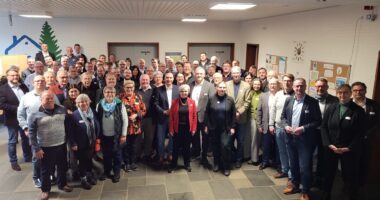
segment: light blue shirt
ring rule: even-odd
[[[295,99],[293,106],[292,123],[293,124],[291,124],[293,128],[295,128],[299,127],[300,119],[302,111],[303,103],[304,103],[305,95],[299,100],[297,100],[296,97],[294,97]]]

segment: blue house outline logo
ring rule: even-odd
[[[27,35],[23,35],[18,39],[17,40],[17,36],[14,35],[13,38],[13,43],[7,48],[5,50],[4,54],[7,55],[8,55],[9,51],[10,51],[22,42],[24,39],[28,41],[24,42],[27,44],[30,42],[33,45],[38,49],[40,50],[41,48],[41,46],[35,41],[28,36]]]

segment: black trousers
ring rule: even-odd
[[[102,149],[103,155],[104,173],[109,175],[112,169],[115,175],[121,174],[120,173],[122,158],[121,148],[114,149],[114,145],[115,147],[114,140],[114,136],[103,136],[102,139]]]
[[[127,135],[127,140],[126,144],[123,148],[122,150],[123,160],[125,164],[131,164],[136,162],[137,153],[140,145],[141,143],[141,134],[137,134],[139,135]]]
[[[342,154],[336,154],[331,150],[325,148],[325,177],[324,182],[322,187],[323,189],[323,200],[331,200],[331,193],[333,185],[334,179],[338,166],[338,161],[340,161],[342,170],[342,176],[344,183],[344,185],[347,190],[349,197],[353,200],[358,198],[358,178],[359,172],[358,165],[359,157],[357,152],[349,152]]]
[[[197,156],[202,155],[202,158],[207,158],[207,153],[209,149],[209,143],[210,139],[209,134],[204,133],[204,129],[205,125],[204,123],[198,122],[197,126],[197,130],[195,134],[193,135],[191,139],[192,147],[192,156],[196,157]],[[202,139],[201,137],[202,135]]]
[[[51,184],[50,175],[53,174],[52,170],[56,165],[57,169],[57,183],[58,187],[64,187],[67,183],[66,177],[66,173],[68,168],[67,157],[67,151],[66,144],[62,144],[62,145],[50,147],[42,147],[44,154],[43,158],[41,160],[41,181],[42,185],[41,190],[44,192],[50,192],[51,188]]]
[[[143,134],[143,140],[142,151],[144,155],[144,156],[148,156],[152,155],[154,147],[153,148],[154,143],[155,129],[155,125],[153,122],[152,118],[148,117],[150,118],[144,118],[142,121],[142,127],[141,127]]]
[[[214,139],[212,143],[213,147],[214,163],[214,165],[218,165],[221,169],[229,170],[231,167],[232,148],[233,144],[233,136],[231,136],[230,132],[225,130],[210,130],[209,133],[213,136],[212,138]]]
[[[189,131],[189,126],[188,124],[186,125],[179,125],[179,128],[178,133],[174,133],[173,140],[173,151],[172,156],[171,167],[174,168],[177,166],[178,159],[180,150],[182,150],[182,154],[184,161],[184,165],[189,167],[190,163],[190,153],[191,155],[190,149],[190,145],[192,137],[190,132]]]
[[[78,160],[79,162],[79,166],[78,166],[80,177],[90,176],[88,175],[91,174],[93,166],[92,159],[94,152],[94,148],[93,148],[89,146],[87,148],[83,148],[79,149],[76,151],[74,151],[75,156]]]

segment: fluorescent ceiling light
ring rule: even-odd
[[[256,6],[255,4],[249,3],[220,3],[215,5],[210,8],[212,10],[244,10],[252,8]]]
[[[183,17],[182,22],[205,22],[208,20],[205,18],[184,18]]]
[[[19,14],[19,16],[29,18],[52,18],[52,16],[50,12],[23,12]]]

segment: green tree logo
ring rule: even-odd
[[[56,59],[56,60],[60,60],[61,56],[62,56],[61,54],[62,50],[59,47],[55,38],[54,31],[53,31],[51,26],[49,25],[47,21],[46,20],[44,24],[43,24],[41,33],[40,38],[40,42],[48,45],[49,52],[50,52],[55,55]]]

